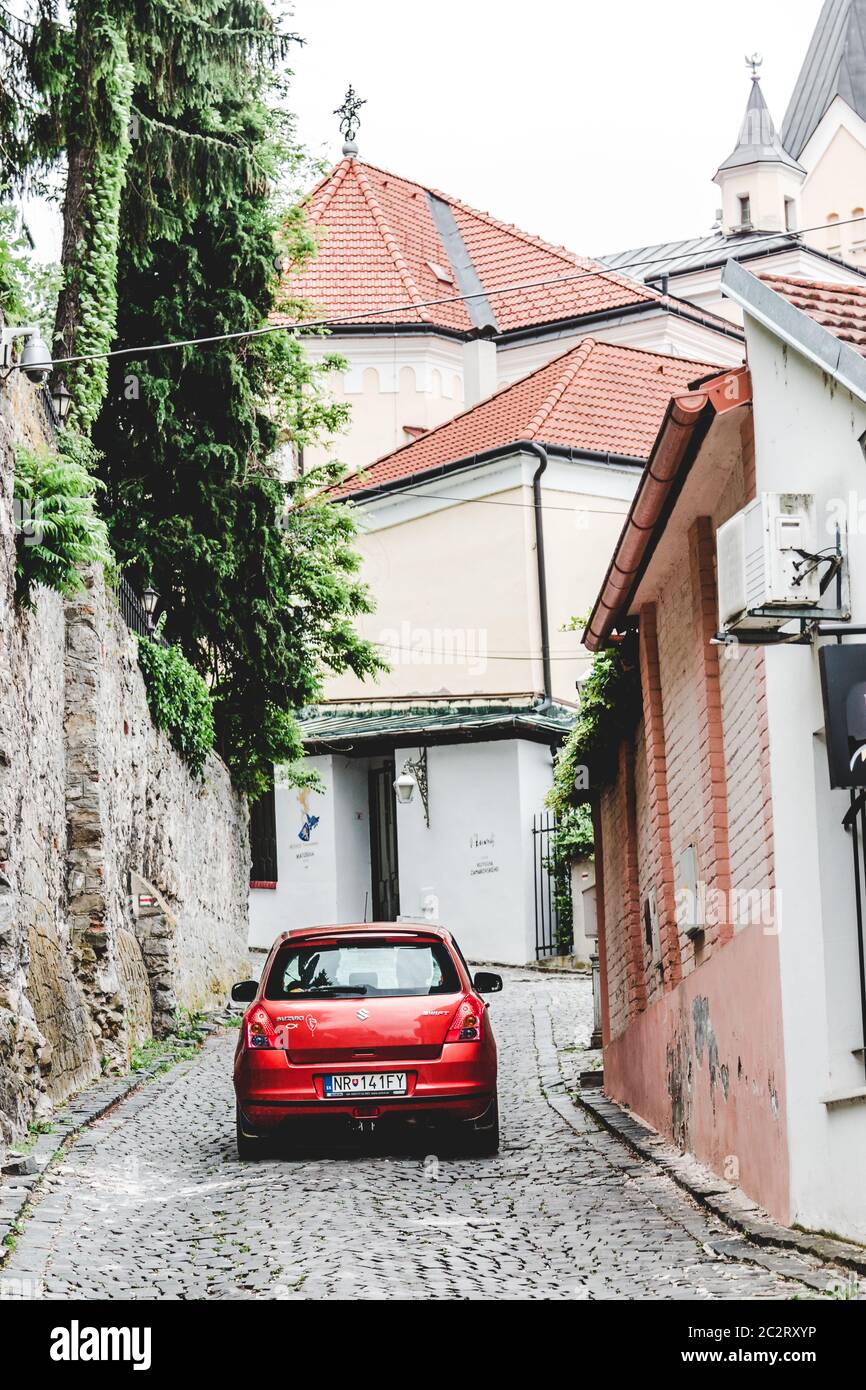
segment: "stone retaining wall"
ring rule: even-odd
[[[232,980],[246,973],[248,849],[247,803],[233,792],[225,765],[212,755],[200,780],[194,777],[150,719],[134,642],[100,573],[85,575],[86,587],[72,602],[43,590],[32,612],[21,611],[14,602],[14,543],[11,494],[15,443],[45,441],[45,427],[34,389],[19,372],[0,387],[0,1143],[104,1069],[126,1068],[134,1044],[168,1027],[175,1009],[221,1005]]]

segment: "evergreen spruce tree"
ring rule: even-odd
[[[56,327],[65,356],[106,351],[114,341],[144,344],[264,328],[279,293],[277,261],[302,260],[314,249],[297,207],[278,216],[274,187],[298,158],[273,74],[289,40],[276,32],[265,4],[240,0],[73,0],[71,32],[59,27],[52,0],[39,0],[39,15],[12,70],[25,73],[33,98],[25,118],[9,123],[0,93],[0,133],[19,160],[47,164],[53,147],[66,150],[69,170],[64,210],[64,280]],[[70,375],[77,427],[91,430],[103,457],[104,508],[113,549],[135,585],[151,582],[161,594],[167,633],[204,677],[214,697],[217,742],[240,788],[256,796],[270,783],[273,763],[295,763],[302,751],[293,711],[319,696],[323,669],[372,673],[380,665],[373,649],[357,637],[351,619],[369,608],[352,547],[353,525],[346,509],[329,504],[320,490],[329,477],[287,481],[276,466],[275,448],[288,440],[296,449],[342,425],[345,411],[323,400],[318,377],[294,335],[282,332],[108,362],[98,357]]]

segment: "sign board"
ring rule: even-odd
[[[830,787],[866,787],[866,643],[824,645],[819,649],[819,656],[830,779]]]

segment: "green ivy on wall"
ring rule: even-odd
[[[101,563],[110,570],[114,566],[105,524],[95,510],[96,491],[105,486],[90,472],[97,460],[96,451],[87,439],[67,429],[59,437],[56,454],[46,446],[17,448],[13,490],[16,545],[16,596],[23,607],[35,606],[35,587],[41,584],[69,598],[84,587],[78,567]]]
[[[167,734],[172,745],[188,764],[194,775],[201,777],[208,756],[214,745],[213,703],[206,684],[176,646],[163,646],[161,642],[138,636],[138,660],[144,679],[149,708],[154,723]]]
[[[577,720],[557,758],[553,785],[547,803],[563,819],[579,800],[586,800],[614,780],[619,743],[632,731],[640,707],[640,684],[636,661],[625,656],[622,647],[617,646],[596,653],[590,673],[580,688],[580,708]],[[585,792],[577,788],[579,770],[586,768],[587,772]]]
[[[67,374],[72,397],[70,419],[81,431],[90,431],[107,389],[107,361],[103,355],[110,350],[116,329],[118,242],[121,202],[129,153],[134,69],[129,57],[124,21],[118,18],[110,2],[89,5],[88,43],[94,47],[82,56],[79,76],[90,85],[89,106],[81,106],[89,114],[80,234],[73,247],[64,246],[64,284],[61,298],[77,305],[65,338],[66,355],[93,355],[93,360],[70,364]]]

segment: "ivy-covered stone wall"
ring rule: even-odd
[[[136,645],[100,572],[89,573],[82,593],[71,601],[42,589],[31,612],[15,605],[12,488],[16,442],[44,442],[46,428],[35,389],[17,372],[0,389],[0,1147],[35,1117],[106,1069],[126,1069],[134,1044],[169,1026],[175,1009],[220,1006],[233,980],[246,973],[248,862],[247,806],[233,790],[225,765],[212,755],[197,779],[150,719]]]

